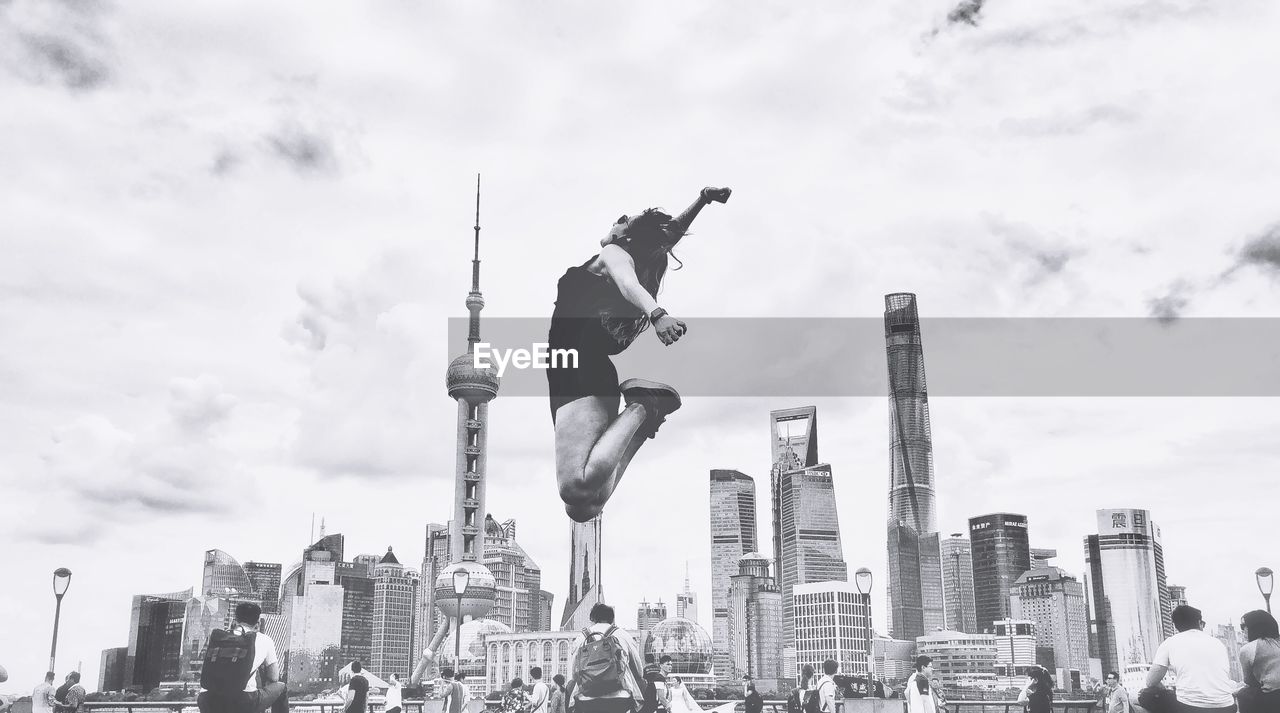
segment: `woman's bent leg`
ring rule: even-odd
[[[555,433],[556,437],[557,480],[561,497],[571,518],[579,522],[585,522],[598,514],[614,492],[625,468],[648,436],[643,430],[646,420],[645,406],[631,403],[621,414],[617,413],[619,398],[615,396],[586,396],[563,405],[556,412]]]

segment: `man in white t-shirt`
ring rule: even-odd
[[[55,688],[52,684],[55,678],[55,673],[51,671],[46,673],[44,681],[35,688],[32,695],[32,713],[53,713],[56,701],[54,692]]]
[[[533,686],[530,701],[531,708],[530,713],[548,713],[548,705],[550,697],[550,687],[542,678],[543,673],[541,667],[536,666],[531,668],[529,673]]]
[[[279,662],[274,641],[267,634],[260,632],[261,606],[252,602],[241,602],[235,607],[236,629],[254,632],[254,656],[249,677],[239,699],[230,699],[202,690],[196,700],[201,713],[260,713],[281,701],[288,702],[284,697],[287,686],[280,679]],[[264,686],[259,688],[257,678],[261,671]]]
[[[1200,609],[1181,604],[1172,611],[1172,620],[1179,633],[1165,640],[1158,648],[1145,682],[1148,687],[1159,686],[1167,672],[1172,672],[1178,706],[1182,713],[1230,713],[1236,710],[1234,692],[1241,686],[1230,678],[1228,653],[1223,643],[1203,632],[1204,624]]]

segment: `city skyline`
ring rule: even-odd
[[[678,345],[662,349],[650,331],[616,363],[622,378],[652,376],[644,351],[733,373],[739,356],[706,343],[708,318],[881,318],[885,293],[917,293],[928,343],[939,532],[962,531],[969,517],[995,511],[1023,512],[1069,574],[1086,573],[1082,544],[1100,508],[1149,510],[1162,526],[1167,572],[1214,626],[1262,604],[1252,572],[1268,562],[1269,522],[1239,504],[1270,486],[1267,465],[1280,459],[1275,399],[1216,396],[940,397],[950,365],[928,318],[1147,318],[1168,335],[1211,318],[1274,318],[1280,292],[1274,155],[1248,142],[1280,108],[1269,87],[1280,7],[1200,4],[1188,13],[1163,4],[987,3],[976,25],[946,21],[955,0],[840,9],[772,4],[725,8],[661,3],[548,13],[532,7],[331,6],[310,12],[221,6],[13,1],[0,14],[0,36],[10,40],[0,77],[14,125],[0,140],[7,182],[5,260],[0,263],[0,386],[0,487],[5,499],[2,610],[16,613],[0,639],[1,691],[26,695],[43,674],[54,615],[49,574],[60,566],[75,572],[61,609],[57,673],[81,663],[91,683],[103,649],[121,646],[133,595],[201,586],[195,562],[209,548],[288,567],[309,544],[313,511],[358,554],[394,549],[404,564],[420,562],[425,524],[451,520],[457,405],[442,394],[442,369],[461,349],[444,336],[449,318],[464,320],[476,171],[485,173],[485,317],[548,319],[559,275],[591,258],[612,221],[651,206],[679,207],[702,185],[733,185],[735,197],[681,244],[659,300],[691,329]],[[874,571],[873,617],[885,630],[886,399],[765,393],[775,373],[760,373],[758,395],[689,397],[632,465],[610,504],[602,574],[623,618],[640,599],[681,589],[687,546],[710,538],[703,477],[715,467],[768,479],[762,414],[807,403],[822,409],[823,460],[832,464],[846,563]],[[558,615],[568,575],[569,529],[555,485],[552,431],[545,398],[503,397],[490,412],[487,511],[521,520],[521,544],[540,565]],[[688,558],[702,622],[710,622],[710,556],[700,544]],[[861,362],[819,340],[786,346],[855,370]],[[884,377],[883,342],[867,346],[877,377]]]

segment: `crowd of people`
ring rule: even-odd
[[[1280,713],[1280,631],[1271,613],[1257,609],[1244,615],[1239,623],[1247,641],[1238,652],[1243,681],[1232,680],[1225,644],[1206,633],[1200,610],[1184,604],[1173,609],[1172,619],[1177,632],[1158,647],[1142,691],[1134,699],[1115,670],[1106,674],[1100,713]],[[633,636],[616,625],[613,607],[598,603],[590,612],[591,625],[582,631],[571,652],[571,676],[556,675],[545,681],[541,667],[530,668],[528,686],[520,677],[512,680],[501,702],[502,713],[698,713],[702,710],[680,675],[673,675],[671,656],[646,663]],[[200,713],[288,713],[288,700],[274,641],[260,630],[261,608],[248,602],[237,605],[233,629],[212,635],[197,701]],[[837,713],[837,697],[886,695],[880,682],[864,679],[861,692],[850,691],[851,679],[839,675],[839,663],[828,658],[819,673],[809,664],[802,667],[800,683],[787,695],[787,713]],[[903,693],[908,713],[948,713],[948,706],[929,656],[918,656]],[[32,694],[32,713],[78,713],[87,697],[78,672],[68,673],[62,686],[54,687],[55,672],[48,672]],[[1027,713],[1051,713],[1055,689],[1049,671],[1034,666],[1017,699]],[[370,684],[359,661],[354,661],[342,672],[345,683],[340,690],[343,713],[368,713]],[[443,696],[441,713],[465,713],[468,696],[463,673],[444,667],[435,689]],[[402,713],[403,697],[400,679],[389,676],[383,713]],[[743,677],[744,713],[761,713],[765,704],[752,679]]]

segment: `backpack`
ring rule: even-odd
[[[580,695],[595,698],[621,690],[624,686],[625,653],[621,644],[613,635],[617,627],[611,626],[605,633],[593,632],[589,629],[582,629],[585,639],[584,643],[575,654],[573,665],[573,678]]]
[[[215,694],[230,696],[242,692],[254,672],[252,667],[255,656],[255,640],[256,632],[243,630],[239,633],[225,630],[215,630],[210,634],[200,677],[201,687]]]
[[[806,693],[803,705],[803,713],[822,713],[821,709],[822,703],[820,692],[823,684],[832,683],[829,681],[822,681],[818,687]]]
[[[801,697],[801,693],[802,689],[798,688],[794,688],[789,694],[786,703],[787,713],[803,713],[803,707]]]

